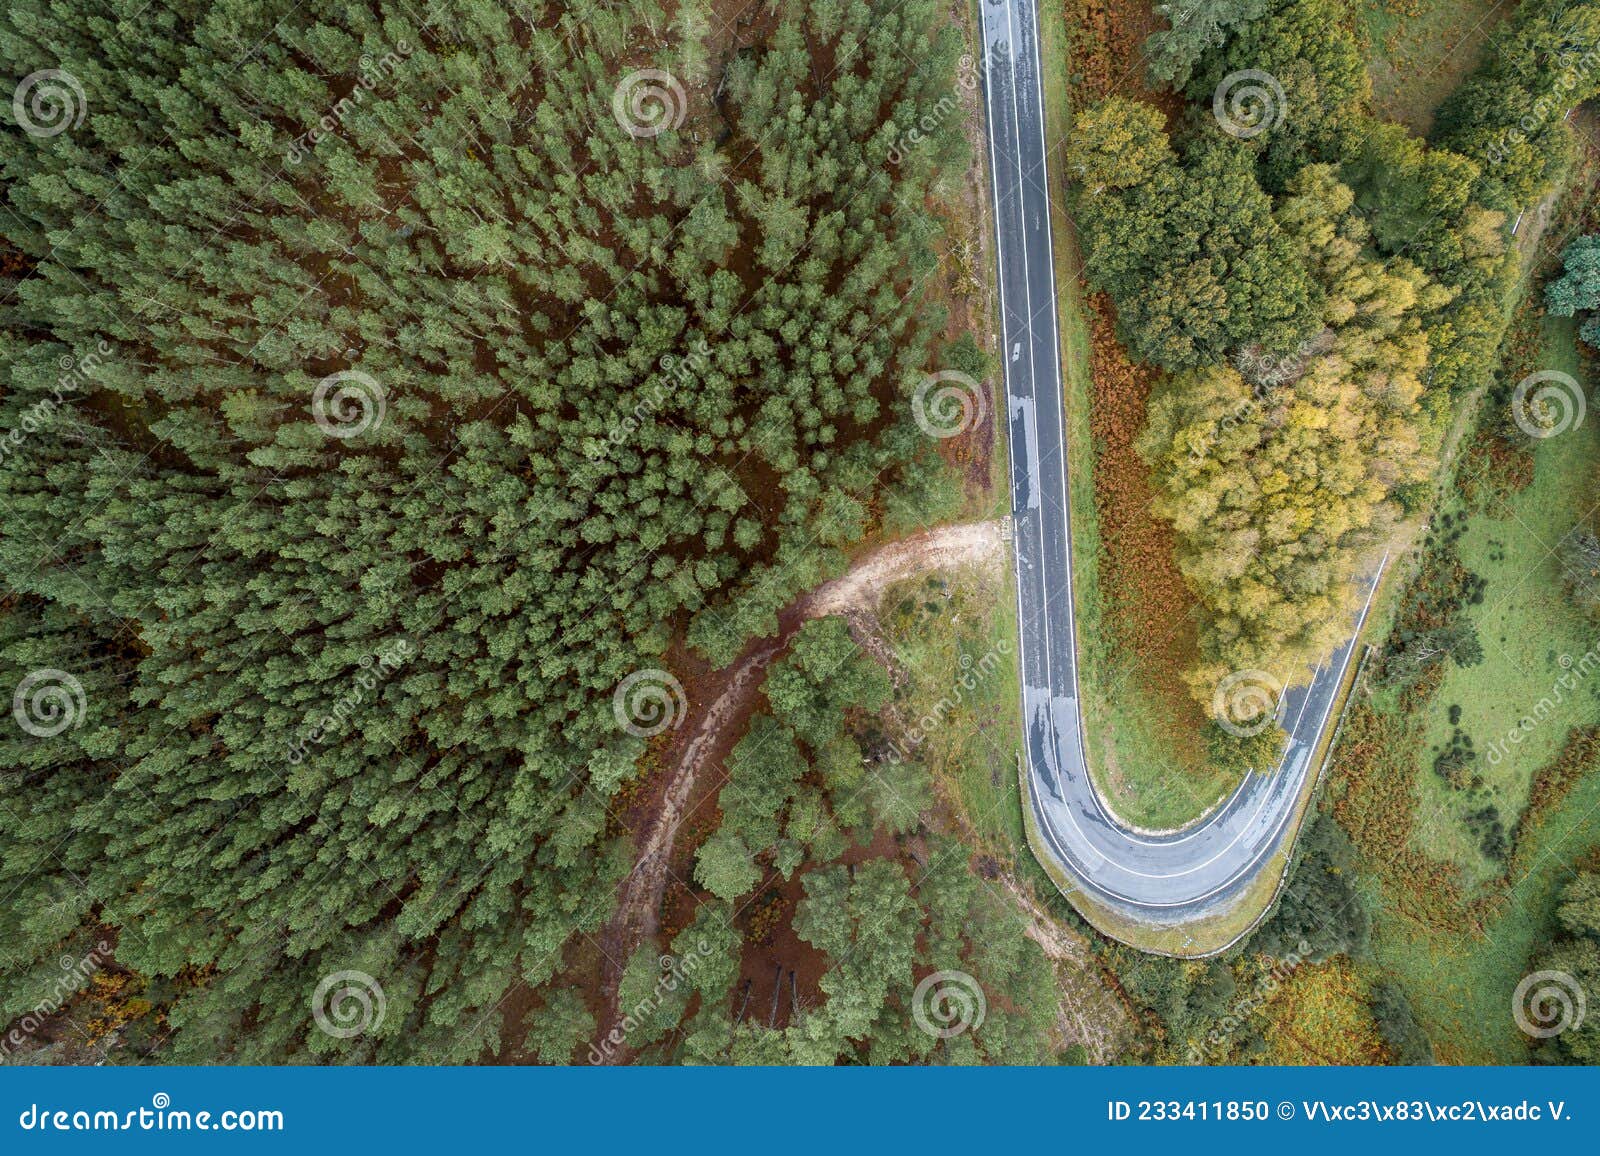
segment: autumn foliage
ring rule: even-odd
[[[1324,963],[1303,965],[1289,980],[1282,994],[1268,1007],[1266,1033],[1269,1063],[1298,1065],[1370,1065],[1384,1063],[1388,1056],[1369,1007],[1367,985],[1346,958],[1337,958]]]
[[[1133,655],[1144,687],[1161,708],[1170,730],[1192,733],[1205,722],[1182,680],[1181,673],[1197,662],[1193,598],[1175,562],[1175,541],[1170,524],[1155,516],[1151,507],[1155,497],[1148,470],[1133,445],[1145,422],[1147,400],[1159,371],[1131,362],[1116,337],[1112,303],[1103,293],[1089,303],[1091,338],[1090,429],[1095,450],[1094,495],[1102,547],[1103,581],[1111,640],[1120,652]],[[1193,745],[1179,742],[1172,749],[1181,751]]]

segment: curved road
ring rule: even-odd
[[[1104,804],[1088,775],[1079,705],[1063,411],[1039,48],[1034,0],[982,0],[982,26],[986,109],[996,225],[1029,798],[1045,853],[1101,907],[1146,926],[1189,924],[1231,906],[1295,833],[1295,815],[1316,748],[1330,718],[1377,580],[1375,575],[1351,638],[1280,701],[1279,720],[1290,737],[1281,765],[1271,774],[1250,774],[1229,799],[1194,826],[1167,835],[1144,835],[1123,825]]]

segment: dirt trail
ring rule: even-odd
[[[622,965],[644,937],[655,934],[659,928],[659,913],[669,874],[669,865],[675,837],[686,813],[700,771],[714,756],[723,757],[733,744],[725,724],[738,715],[759,686],[764,669],[786,645],[794,627],[785,622],[777,639],[761,640],[731,665],[720,691],[694,727],[687,742],[676,744],[668,759],[672,768],[659,805],[641,834],[635,866],[624,883],[619,907],[603,938],[613,972],[607,985],[608,991],[614,990]]]
[[[726,756],[735,738],[727,724],[744,713],[760,685],[765,667],[786,648],[791,637],[805,620],[841,613],[851,622],[853,635],[875,656],[886,657],[876,629],[876,603],[883,590],[894,582],[934,570],[983,564],[1001,570],[1007,527],[1004,519],[937,528],[877,548],[860,557],[846,574],[797,599],[781,616],[778,637],[757,640],[710,684],[711,703],[682,730],[662,762],[670,768],[658,805],[637,833],[639,852],[634,868],[622,885],[618,911],[601,936],[610,971],[604,988],[613,999],[623,964],[646,936],[656,934],[676,836],[690,806],[701,770]]]
[[[885,545],[863,556],[845,575],[825,583],[800,601],[807,618],[858,611],[873,614],[879,597],[888,584],[931,571],[984,564],[998,569],[1002,562],[1006,531],[1006,519],[993,520],[951,526],[925,532]]]

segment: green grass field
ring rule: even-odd
[[[1407,124],[1420,133],[1427,133],[1438,106],[1478,62],[1492,29],[1514,6],[1489,0],[1367,0],[1357,6],[1357,26],[1368,42],[1368,69],[1372,79],[1374,108],[1381,117]]]
[[[1600,718],[1600,673],[1582,680],[1574,691],[1556,685],[1571,665],[1600,643],[1600,631],[1573,606],[1562,583],[1561,554],[1564,539],[1592,512],[1594,491],[1588,483],[1600,465],[1600,423],[1592,413],[1582,425],[1538,444],[1533,484],[1511,498],[1505,510],[1468,516],[1458,546],[1463,564],[1487,581],[1484,601],[1468,610],[1485,653],[1481,666],[1451,668],[1427,709],[1423,764],[1415,767],[1419,789],[1417,838],[1434,854],[1459,864],[1469,884],[1497,878],[1502,866],[1485,856],[1463,822],[1466,812],[1492,803],[1509,826],[1525,805],[1534,773],[1557,753],[1571,726]],[[1431,770],[1434,754],[1448,746],[1454,728],[1448,719],[1451,706],[1459,707],[1459,728],[1472,737],[1478,755],[1472,769],[1484,779],[1483,791],[1467,793],[1453,789]],[[1547,319],[1541,368],[1560,370],[1582,380],[1571,321]],[[1521,718],[1536,711],[1543,717],[1515,744],[1505,739]],[[1458,500],[1449,510],[1463,512]]]
[[[1580,616],[1563,591],[1559,559],[1560,541],[1591,511],[1595,470],[1600,464],[1600,423],[1592,412],[1581,426],[1538,444],[1532,484],[1494,512],[1469,512],[1458,546],[1463,563],[1488,582],[1482,602],[1468,610],[1481,638],[1485,658],[1480,665],[1450,669],[1423,718],[1425,741],[1419,761],[1408,769],[1419,785],[1414,841],[1430,854],[1456,863],[1468,888],[1499,887],[1504,866],[1486,857],[1462,820],[1467,811],[1493,800],[1510,829],[1526,803],[1533,775],[1556,755],[1572,725],[1600,719],[1600,672],[1557,697],[1551,687],[1564,671],[1562,654],[1577,660],[1600,641],[1600,627]],[[1513,1063],[1526,1061],[1526,1041],[1510,1017],[1512,991],[1528,970],[1530,954],[1551,934],[1555,893],[1571,874],[1570,865],[1599,844],[1600,775],[1590,774],[1532,835],[1519,859],[1528,869],[1508,881],[1506,905],[1481,934],[1433,934],[1388,911],[1374,894],[1377,964],[1400,977],[1445,1062]],[[1450,739],[1450,706],[1460,706],[1459,727],[1473,737],[1485,788],[1471,799],[1448,787],[1432,769],[1433,755]],[[1571,321],[1546,319],[1540,368],[1562,370],[1583,381]],[[1491,742],[1533,711],[1542,698],[1553,703],[1548,716],[1496,763],[1487,758]],[[1449,512],[1463,512],[1458,500]]]
[[[1553,934],[1556,891],[1573,875],[1570,865],[1600,844],[1595,818],[1600,805],[1600,775],[1590,775],[1575,788],[1562,807],[1544,823],[1532,843],[1531,870],[1513,884],[1505,912],[1488,923],[1482,936],[1429,934],[1407,920],[1389,915],[1379,904],[1375,912],[1375,951],[1377,966],[1401,980],[1443,1063],[1526,1063],[1528,1040],[1516,1027],[1510,1011],[1515,986],[1529,972],[1531,956]]]

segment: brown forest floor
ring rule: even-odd
[[[1134,363],[1116,336],[1114,306],[1102,293],[1090,296],[1085,286],[1086,318],[1090,332],[1089,426],[1094,447],[1093,493],[1100,538],[1100,593],[1109,639],[1120,669],[1133,671],[1148,718],[1162,720],[1158,737],[1171,763],[1195,770],[1205,718],[1181,676],[1198,661],[1194,598],[1176,563],[1176,540],[1169,523],[1154,514],[1151,472],[1132,447],[1146,423],[1146,405],[1160,372]],[[1076,109],[1114,94],[1146,101],[1162,109],[1173,122],[1184,105],[1178,94],[1150,89],[1145,80],[1143,46],[1148,35],[1166,25],[1147,0],[1065,0],[1071,43],[1071,104]]]
[[[1143,44],[1150,34],[1167,26],[1148,0],[1066,0],[1064,6],[1071,37],[1071,81],[1074,108],[1115,94],[1143,100],[1162,108],[1171,121],[1182,109],[1182,97],[1169,92],[1152,90],[1146,85]]]
[[[1158,372],[1131,362],[1115,336],[1110,301],[1100,294],[1091,301],[1092,365],[1090,426],[1095,447],[1094,496],[1101,537],[1103,610],[1116,648],[1131,657],[1142,690],[1155,705],[1174,756],[1198,755],[1194,740],[1206,719],[1182,678],[1183,671],[1198,663],[1197,633],[1192,592],[1181,575],[1175,559],[1176,542],[1170,523],[1156,516],[1151,506],[1155,496],[1149,471],[1132,444],[1145,425],[1147,403]]]

